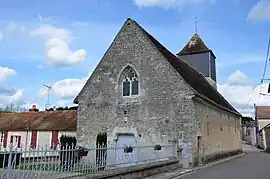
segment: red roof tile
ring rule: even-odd
[[[63,111],[51,111],[33,112],[11,113],[6,113],[0,112],[0,131],[6,131],[4,130],[15,131],[23,131],[28,129],[31,130],[49,131],[53,130],[66,131],[76,131],[77,125],[77,111],[75,110],[67,110]]]
[[[256,106],[256,110],[257,118],[260,119],[270,119],[270,106]]]

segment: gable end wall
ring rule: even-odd
[[[78,143],[86,147],[95,143],[96,137],[99,132],[107,132],[108,138],[108,143],[114,145],[116,137],[116,131],[122,130],[133,131],[138,144],[147,145],[154,145],[158,143],[166,144],[173,139],[180,139],[182,132],[186,142],[193,146],[194,142],[196,128],[195,109],[192,99],[194,92],[190,87],[164,57],[154,46],[136,25],[131,23],[130,25],[125,24],[100,63],[95,70],[88,83],[82,96],[85,96],[79,100],[77,131]],[[140,88],[140,93],[138,97],[130,99],[126,99],[122,98],[118,78],[121,71],[128,63],[139,72]],[[127,110],[127,114],[123,113]]]

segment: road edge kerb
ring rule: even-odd
[[[241,157],[247,154],[245,153],[247,152],[243,152],[243,153],[229,157],[227,157],[227,158],[212,162],[204,165],[192,168],[194,172],[194,170],[197,170],[209,167],[215,165],[228,161],[229,161],[236,158]]]
[[[167,176],[162,179],[173,179],[177,177],[191,173],[197,170],[213,166],[224,162],[229,161],[236,158],[244,156],[246,153],[247,152],[243,152],[243,153],[229,157],[228,157],[224,159],[219,160],[214,162],[209,163],[205,165],[196,167],[190,169],[186,169],[186,171],[183,171],[179,173],[171,175],[172,176]]]

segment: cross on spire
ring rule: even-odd
[[[198,24],[199,22],[197,17],[195,17],[195,33],[197,33],[198,29]]]

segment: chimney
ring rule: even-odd
[[[32,108],[28,110],[30,111],[28,112],[38,112],[40,110],[36,108],[36,105],[32,105]]]

